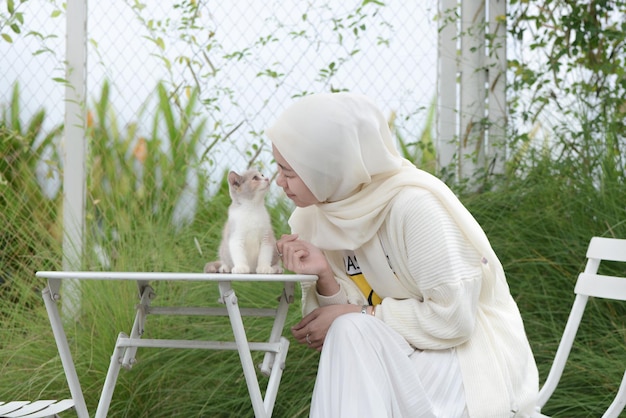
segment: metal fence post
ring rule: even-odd
[[[461,40],[460,75],[460,130],[459,145],[460,153],[458,162],[459,166],[458,174],[461,180],[471,179],[477,169],[484,164],[484,147],[486,103],[485,44],[485,0],[462,0],[461,5],[461,13],[460,36]]]
[[[84,244],[83,239],[85,226],[86,156],[86,79],[87,45],[86,27],[87,17],[87,0],[67,0],[66,41],[66,74],[63,161],[64,165],[63,176],[63,269],[67,271],[79,269],[81,264]],[[68,317],[73,317],[80,307],[80,291],[78,282],[65,281],[63,312]]]
[[[438,97],[437,150],[439,169],[447,169],[454,181],[470,180],[482,171],[489,175],[503,172],[505,156],[506,110],[506,6],[504,0],[439,0],[438,83]]]
[[[458,5],[458,0],[439,0],[438,69],[437,81],[438,85],[437,96],[438,103],[437,120],[437,139],[436,148],[437,161],[439,168],[455,166],[455,160],[458,155],[458,111],[457,107],[458,91],[458,84],[457,80],[458,72],[458,52],[458,40],[456,16]]]
[[[506,71],[507,67],[506,28],[506,0],[489,0],[487,13],[488,19],[488,30],[490,36],[488,62],[488,114],[489,120],[487,152],[492,173],[503,174],[506,158]]]

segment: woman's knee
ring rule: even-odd
[[[347,339],[353,342],[357,339],[361,339],[371,334],[374,318],[370,316],[357,313],[351,313],[342,315],[336,318],[330,326],[327,338],[340,339]]]
[[[346,347],[355,347],[358,351],[367,347],[376,350],[383,351],[391,345],[399,347],[402,351],[408,355],[412,354],[414,349],[402,336],[388,326],[382,321],[370,315],[364,315],[360,313],[352,313],[338,316],[330,326],[325,342],[325,347],[328,343],[337,344]]]

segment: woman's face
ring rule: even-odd
[[[292,200],[298,207],[306,207],[318,203],[318,201],[310,190],[274,146],[273,148],[273,155],[279,169],[276,184],[283,189],[288,198]]]

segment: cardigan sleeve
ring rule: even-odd
[[[404,299],[384,298],[381,306],[375,314],[403,336],[417,349],[443,349],[460,345],[469,339],[475,327],[482,277],[481,258],[441,203],[430,192],[413,188],[397,198],[393,203],[386,226],[387,230],[386,248],[393,268],[398,278],[409,291],[410,297]]]
[[[339,291],[334,295],[328,296],[321,295],[317,292],[315,283],[302,283],[302,312],[304,316],[319,307],[338,304],[361,304],[366,303],[366,299],[355,284],[351,280],[347,279],[346,273],[343,269],[343,251],[330,251],[325,253],[337,281],[340,287]]]

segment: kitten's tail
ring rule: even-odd
[[[222,264],[220,261],[213,261],[205,264],[204,269],[204,273],[218,273]]]

